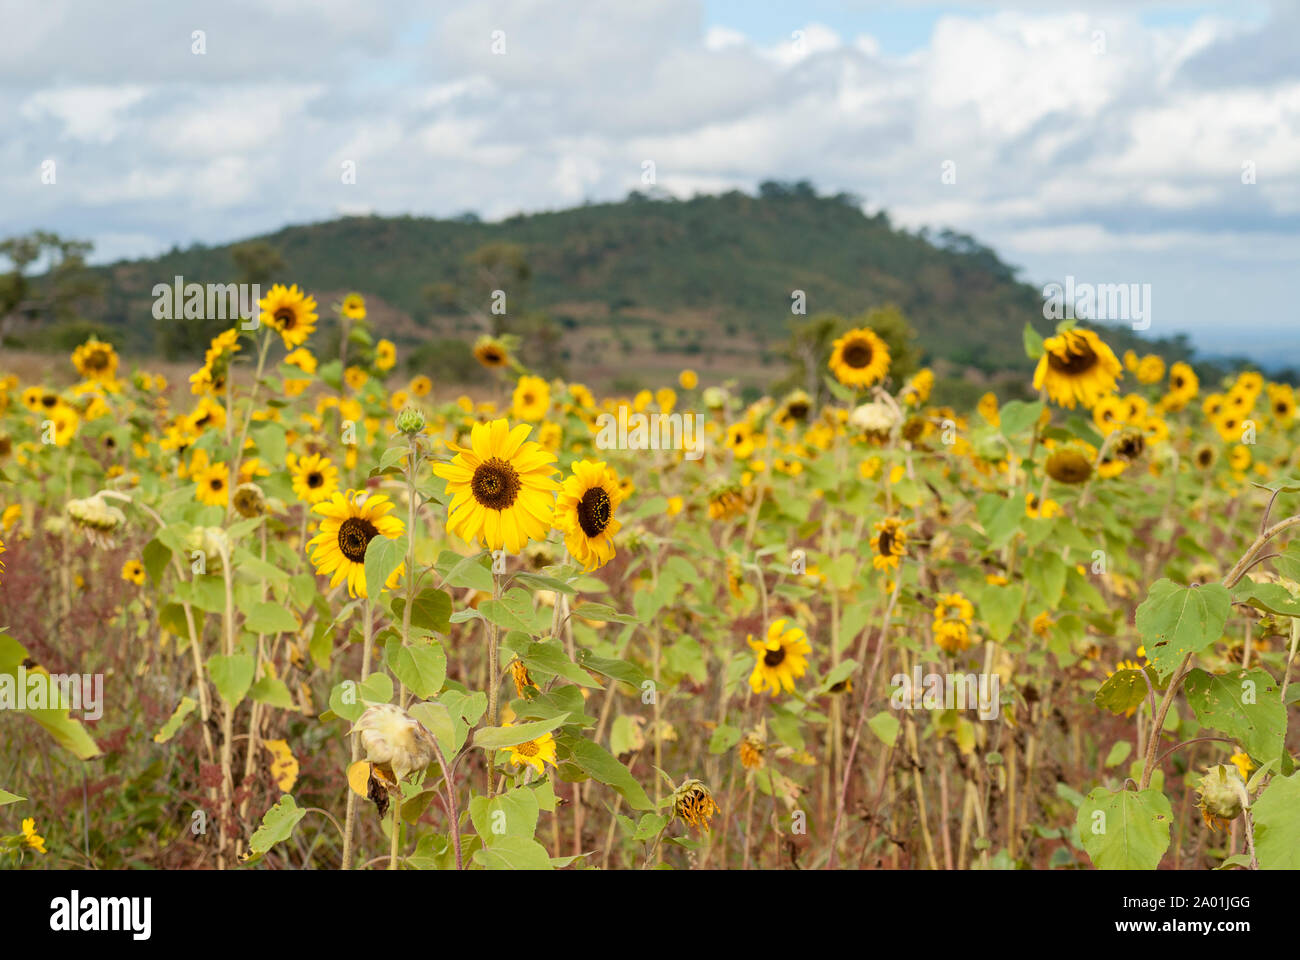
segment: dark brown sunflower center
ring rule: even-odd
[[[309,488],[314,489],[323,485],[324,479],[320,472],[313,471],[306,476],[306,483]]]
[[[1141,455],[1144,449],[1145,441],[1141,434],[1134,433],[1123,436],[1117,446],[1117,454],[1124,459],[1131,460]]]
[[[224,485],[224,481],[219,477],[214,477],[209,480],[210,489],[214,491],[218,491],[222,489]]]
[[[504,359],[503,355],[498,351],[492,348],[485,348],[481,354],[481,358],[484,363],[488,365],[498,365],[502,363]]]
[[[768,650],[765,654],[763,659],[766,666],[774,668],[778,666],[784,661],[786,654],[784,647],[780,647],[775,650]]]
[[[1208,466],[1213,460],[1214,456],[1212,450],[1204,449],[1197,454],[1197,462],[1202,466]]]
[[[580,527],[587,537],[597,537],[608,527],[612,514],[612,504],[609,496],[603,488],[596,487],[588,490],[577,505],[577,516]]]
[[[1063,356],[1053,352],[1048,353],[1049,366],[1055,371],[1062,374],[1076,376],[1086,373],[1095,367],[1098,362],[1097,355],[1087,343],[1082,341],[1076,341],[1070,345],[1071,349]]]
[[[274,319],[279,327],[285,330],[290,330],[296,325],[297,319],[295,311],[286,307],[282,307],[275,312]]]
[[[873,355],[872,347],[867,341],[857,340],[849,344],[843,351],[843,360],[849,366],[856,369],[864,368],[870,365]]]
[[[107,353],[100,351],[95,351],[87,356],[84,362],[87,369],[97,371],[101,371],[105,369],[109,366],[109,359]]]
[[[362,517],[348,517],[340,526],[338,533],[338,545],[340,550],[347,559],[355,563],[364,563],[367,546],[378,533],[377,528],[368,520]]]
[[[47,408],[52,408],[57,405],[58,399],[57,395],[47,394],[42,396],[40,401],[41,405]]]
[[[1274,408],[1276,413],[1283,415],[1289,412],[1290,408],[1289,403],[1284,400],[1281,400],[1276,403]]]
[[[1175,375],[1171,381],[1171,387],[1176,391],[1181,391],[1186,383],[1180,375]]]
[[[513,505],[518,495],[520,487],[520,478],[514,467],[506,461],[494,457],[482,462],[475,471],[470,484],[474,499],[486,509],[505,510]]]
[[[895,539],[893,531],[886,529],[879,534],[878,547],[879,554],[882,556],[891,556],[893,551]]]
[[[790,416],[797,420],[805,420],[809,412],[809,405],[802,402],[794,402],[789,405],[787,409]]]

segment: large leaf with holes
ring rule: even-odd
[[[1111,792],[1102,786],[1090,792],[1079,808],[1076,822],[1081,842],[1097,869],[1155,869],[1169,846],[1172,811],[1167,797],[1157,789]]]
[[[1184,693],[1198,720],[1202,725],[1227,734],[1240,743],[1249,755],[1260,764],[1280,757],[1286,730],[1286,712],[1280,697],[1280,689],[1267,672],[1259,667],[1215,676],[1200,669],[1190,670],[1184,682]]]
[[[1179,666],[1186,654],[1201,652],[1220,638],[1230,610],[1231,600],[1227,589],[1222,584],[1209,584],[1198,587],[1181,586],[1168,579],[1161,579],[1154,584],[1136,614],[1136,625],[1143,638],[1146,653],[1161,675],[1168,675]]]

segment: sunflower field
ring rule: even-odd
[[[609,397],[525,370],[511,337],[481,336],[473,350],[495,384],[474,398],[425,376],[397,377],[398,347],[374,336],[359,294],[325,308],[298,287],[275,286],[246,319],[211,340],[204,364],[182,383],[124,361],[110,344],[89,339],[43,383],[0,372],[0,864],[21,869],[1268,869],[1300,866],[1300,787],[1288,722],[1300,688],[1290,686],[1300,629],[1300,474],[1293,389],[1246,370],[1214,384],[1156,355],[1116,357],[1103,332],[1065,321],[1047,339],[1026,328],[1023,401],[985,396],[969,411],[933,405],[931,371],[895,378],[888,343],[867,326],[845,331],[821,360],[819,387],[745,403],[735,386],[686,371],[656,390]],[[337,355],[316,349],[336,329]]]

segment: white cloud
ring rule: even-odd
[[[348,211],[448,215],[472,208],[489,217],[619,196],[640,185],[641,162],[655,161],[659,186],[680,195],[753,186],[762,179],[809,179],[824,191],[852,191],[905,226],[955,227],[1041,267],[1041,254],[1076,260],[1123,248],[1133,256],[1213,256],[1229,242],[1268,261],[1268,244],[1295,231],[1300,205],[1300,77],[1280,38],[1300,17],[1283,5],[1262,25],[1232,15],[1203,16],[1184,26],[1145,26],[1136,10],[1117,3],[1087,14],[1046,2],[995,13],[976,3],[937,18],[928,44],[902,57],[885,54],[877,37],[815,21],[789,27],[799,36],[754,38],[741,23],[707,23],[700,0],[658,0],[596,5],[584,0],[462,0],[433,7],[408,0],[358,4],[351,0],[200,0],[184,6],[149,0],[108,5],[0,0],[8,47],[0,66],[0,111],[11,117],[0,153],[0,234],[41,226],[100,241],[100,257],[146,252],[197,238],[211,242]],[[60,161],[59,187],[41,191],[35,171],[48,155]],[[190,32],[205,29],[209,54],[191,53]],[[359,165],[356,185],[339,183],[344,159]],[[1244,162],[1256,165],[1258,184],[1241,184]],[[940,180],[944,161],[955,163],[956,183]],[[492,53],[493,31],[503,31],[506,53]],[[1225,50],[1252,69],[1229,68]]]

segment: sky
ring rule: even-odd
[[[1150,335],[1187,332],[1204,354],[1244,353],[1266,364],[1300,366],[1295,284],[1300,256],[1300,2],[951,3],[727,0],[153,0],[0,0],[0,237],[40,227],[94,242],[96,262],[153,255],[178,244],[228,242],[295,224],[361,213],[449,216],[472,210],[487,219],[621,198],[653,169],[655,186],[677,196],[755,188],[762,180],[810,180],[822,193],[850,192],[906,228],[956,229],[990,246],[1033,284],[1149,284]]]

